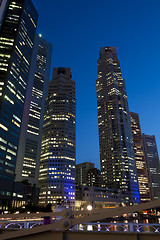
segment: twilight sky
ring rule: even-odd
[[[97,63],[100,47],[109,46],[116,46],[121,66],[122,76],[125,79],[130,111],[139,113],[141,125],[141,131],[147,134],[156,136],[159,153],[160,153],[160,71],[160,0],[76,0],[33,0],[39,15],[38,28],[37,32],[42,34],[44,38],[52,44],[53,48],[52,56],[51,75],[53,67],[70,67],[72,72],[72,77],[76,82],[77,113],[76,122],[76,149],[77,163],[87,161],[95,163],[98,168],[100,167],[97,110],[96,93]]]

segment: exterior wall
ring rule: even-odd
[[[51,45],[45,40],[37,35],[36,34],[34,45],[32,57],[31,66],[29,77],[29,83],[27,88],[27,92],[25,100],[21,132],[19,144],[19,149],[17,157],[16,172],[16,181],[28,180],[29,183],[38,185],[38,179],[40,158],[41,146],[42,129],[43,125],[44,112],[45,100],[47,96],[49,79],[50,73],[51,55],[52,49]]]
[[[101,174],[100,170],[96,168],[91,168],[93,169],[89,169],[87,173],[87,185],[90,186],[101,187]]]
[[[75,203],[75,209],[76,211],[80,211],[87,210],[88,205],[89,206],[92,206],[92,209],[99,209],[106,208],[104,209],[109,208],[114,208],[119,206],[119,204],[112,199],[109,203],[108,199],[106,202],[104,199],[101,201],[97,200],[99,201],[94,201],[94,203],[91,199],[89,200],[76,200]]]
[[[34,40],[37,21],[37,13],[31,1],[20,0],[10,1],[7,2],[5,14],[1,13],[4,17],[1,23],[0,36],[0,85],[0,193],[1,203],[3,206],[3,200],[12,199],[13,183],[15,175],[15,169],[18,147],[21,126],[24,103],[28,81],[29,72],[32,53]]]
[[[29,203],[33,205],[33,206],[37,206],[38,204],[39,190],[35,185],[33,186],[27,182],[23,181],[25,182],[18,183],[20,182],[16,182],[14,185],[13,196],[12,203],[12,207],[20,207],[24,206],[24,205]]]
[[[158,153],[156,143],[155,137],[153,134],[152,136],[143,134],[142,136],[143,140],[145,156],[145,158],[147,165],[149,181],[151,193],[151,196],[152,200],[155,200],[159,198],[160,196],[160,166]]]
[[[106,207],[114,207],[124,203],[124,198],[122,194],[112,189],[108,189],[99,187],[88,186],[84,186],[76,190],[76,208],[77,206],[80,210],[84,210],[81,208],[86,208],[88,204],[92,205],[93,208]]]
[[[70,68],[55,68],[53,71],[53,78],[49,85],[48,96],[46,100],[44,119],[43,128],[42,140],[41,153],[40,168],[39,177],[40,195],[39,202],[41,205],[45,205],[49,203],[55,205],[60,202],[62,205],[70,207],[74,206],[75,200],[75,132],[76,124],[75,120],[76,110],[75,87],[75,83],[72,79]]]
[[[82,162],[84,163],[77,164],[76,167],[76,186],[88,185],[87,184],[87,176],[88,170],[94,168],[95,164],[94,166],[94,163],[86,162]]]
[[[100,155],[101,168],[102,180],[103,181],[102,186],[112,189],[120,189],[126,196],[126,203],[137,203],[140,201],[139,196],[139,192],[136,165],[134,154],[134,147],[131,128],[127,96],[124,79],[121,76],[120,64],[118,58],[117,60],[116,48],[112,47],[102,47],[100,51],[100,56],[97,62],[98,68],[98,78],[96,82],[97,96],[98,119],[99,133]]]
[[[131,120],[132,133],[133,137],[134,145],[135,156],[137,171],[139,188],[140,196],[141,203],[142,202],[150,201],[151,199],[149,183],[148,176],[147,168],[144,154],[144,150],[142,138],[141,133],[140,123],[139,119],[139,115],[136,113],[130,112]]]

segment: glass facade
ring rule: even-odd
[[[49,82],[48,96],[46,100],[45,109],[43,128],[42,138],[39,180],[40,193],[39,202],[41,205],[45,205],[49,203],[55,205],[60,202],[62,205],[70,207],[74,206],[75,202],[75,133],[76,125],[75,118],[76,110],[75,87],[75,82],[72,80],[70,68],[55,68],[53,71],[53,79]]]
[[[100,155],[101,168],[102,180],[102,187],[107,187],[111,189],[120,189],[125,197],[126,204],[138,203],[140,201],[136,167],[134,155],[134,147],[132,135],[128,104],[127,95],[125,86],[125,82],[121,75],[120,64],[117,58],[116,48],[112,47],[102,47],[100,52],[100,56],[97,62],[98,66],[98,78],[96,82],[97,96],[98,119],[99,133]]]
[[[149,180],[151,195],[151,199],[154,200],[158,199],[160,196],[160,166],[158,152],[155,137],[154,135],[149,135],[143,134],[142,136],[144,147],[145,158],[147,166]]]
[[[16,172],[16,181],[28,180],[29,183],[38,185],[38,178],[40,157],[41,147],[41,139],[43,123],[44,114],[44,110],[45,100],[47,96],[50,71],[51,58],[52,46],[45,40],[37,35],[36,34],[34,45],[29,76],[27,91],[25,101],[23,117],[19,145],[17,157]]]
[[[1,22],[0,37],[0,137],[0,193],[1,199],[11,198],[13,186],[13,182],[15,175],[15,168],[17,153],[20,132],[22,117],[27,85],[31,58],[34,40],[37,21],[37,13],[31,1],[29,0],[13,0],[7,1],[6,8],[0,9],[0,14],[3,15],[3,22]],[[4,15],[1,11],[5,11]]]
[[[142,138],[140,125],[139,116],[137,113],[130,112],[131,122],[132,132],[134,144],[135,157],[136,163],[137,172],[138,178],[139,190],[140,194],[140,198],[141,202],[151,201],[149,200],[151,200],[149,183],[148,178],[147,168],[144,154],[144,150]]]

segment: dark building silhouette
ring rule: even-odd
[[[145,158],[147,166],[148,172],[149,181],[151,194],[151,199],[154,200],[158,199],[160,196],[160,166],[158,153],[157,149],[156,140],[154,135],[149,135],[143,134],[142,136],[144,147]]]
[[[16,163],[19,140],[24,104],[25,99],[32,53],[38,16],[31,0],[9,0],[7,1],[3,0],[1,4],[0,11],[1,20],[0,21],[0,197],[1,201],[0,206],[6,208],[9,201],[11,200],[13,191],[13,183],[15,176],[15,167]]]
[[[28,204],[32,206],[38,206],[39,194],[39,188],[34,185],[30,184],[29,184],[27,180],[25,180],[21,182],[15,182],[14,186],[12,202],[12,206],[16,208],[21,207]]]
[[[99,133],[100,154],[100,158],[102,179],[102,187],[106,187],[112,189],[120,189],[125,196],[125,200],[127,204],[132,203],[137,203],[140,201],[139,196],[139,192],[137,175],[136,164],[134,154],[134,148],[128,104],[127,95],[125,86],[125,82],[121,75],[120,63],[117,57],[116,48],[114,47],[102,47],[100,51],[100,56],[97,62],[98,68],[98,78],[96,82],[97,96],[98,119]]]
[[[82,162],[84,163],[76,164],[76,186],[88,185],[87,184],[87,178],[88,170],[93,169],[95,167],[94,163],[86,162]]]

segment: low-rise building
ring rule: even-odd
[[[39,188],[35,185],[36,184],[32,185],[26,180],[25,180],[21,182],[16,182],[14,183],[14,187],[12,201],[12,207],[18,208],[16,207],[21,207],[27,204],[30,204],[34,206],[38,206],[39,192]]]
[[[86,210],[88,205],[90,205],[94,208],[113,208],[118,206],[123,205],[124,201],[124,197],[120,190],[118,191],[110,189],[100,187],[88,186],[82,186],[82,187],[77,189],[76,192],[76,197],[75,208],[79,210]]]

